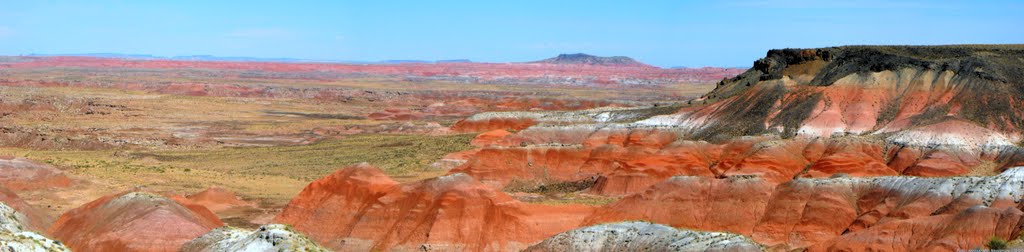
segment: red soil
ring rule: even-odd
[[[217,217],[203,206],[171,200],[154,194],[134,192],[106,196],[64,213],[49,230],[55,238],[61,241],[74,251],[176,251],[185,243],[214,229],[224,225]]]
[[[23,158],[7,157],[0,156],[0,184],[11,190],[18,191],[35,190],[60,187],[69,187],[72,181],[60,170],[50,165]]]
[[[185,198],[195,204],[201,205],[213,212],[219,212],[237,207],[247,206],[251,206],[254,204],[241,199],[233,192],[220,187],[211,187],[206,190],[186,197]]]
[[[463,174],[456,174],[405,184],[397,184],[378,169],[365,164],[339,170],[333,174],[312,183],[297,196],[277,218],[276,222],[289,224],[325,246],[341,250],[361,250],[426,249],[482,251],[487,250],[518,250],[558,233],[577,227],[586,215],[591,214],[592,208],[578,205],[555,206],[533,205],[520,202],[503,193],[492,189]]]

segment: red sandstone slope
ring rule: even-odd
[[[0,183],[9,189],[17,191],[43,189],[57,187],[66,187],[71,184],[71,180],[64,175],[62,171],[50,165],[37,162],[25,158],[7,157],[0,157]]]
[[[522,203],[501,192],[492,189],[463,174],[456,174],[405,184],[398,184],[375,168],[364,164],[343,169],[312,183],[276,218],[275,222],[290,224],[327,247],[346,251],[406,249],[489,251],[504,251],[521,249],[556,233],[575,228],[592,209],[584,206],[547,206]]]
[[[991,237],[1016,238],[1024,225],[1024,217],[1019,200],[1024,191],[1024,167],[1009,170],[997,176],[939,178],[893,177],[860,178],[844,177],[794,180],[776,187],[759,178],[734,177],[723,179],[695,177],[676,177],[602,208],[586,219],[588,224],[640,219],[685,228],[713,231],[727,231],[747,235],[760,244],[779,249],[809,248],[813,251],[839,249],[851,249],[855,251],[872,248],[888,251],[951,250],[974,248],[981,245]]]
[[[202,206],[176,202],[158,195],[140,192],[130,192],[103,197],[63,214],[49,230],[54,237],[63,242],[74,251],[176,251],[185,243],[208,232],[224,224],[212,213]]]
[[[741,175],[756,175],[772,183],[783,183],[797,177],[827,177],[837,174],[856,176],[888,176],[893,175],[944,176],[966,174],[972,169],[991,169],[985,172],[996,172],[997,168],[1012,164],[995,155],[917,146],[902,146],[867,137],[845,137],[810,139],[806,138],[784,139],[773,137],[742,137],[716,144],[703,141],[676,140],[676,134],[666,130],[626,129],[612,129],[592,132],[581,142],[570,142],[566,145],[496,146],[482,148],[464,163],[451,172],[466,173],[496,188],[501,188],[513,181],[577,181],[597,176],[601,178],[588,192],[606,195],[624,195],[642,191],[647,187],[674,176],[687,175],[693,176],[718,177]],[[515,142],[517,138],[534,138],[533,128],[515,135],[506,136],[502,141]]]

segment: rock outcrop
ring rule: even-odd
[[[185,244],[180,251],[185,252],[232,252],[236,251],[257,252],[300,251],[309,252],[330,251],[321,247],[304,235],[293,230],[289,226],[278,224],[269,224],[260,227],[256,230],[246,230],[229,227],[218,228]]]
[[[59,242],[47,238],[37,233],[30,231],[24,221],[27,217],[19,212],[3,203],[0,203],[0,251],[33,252],[71,252],[68,248]]]
[[[539,252],[572,251],[586,251],[591,252],[610,251],[762,251],[761,247],[750,239],[740,235],[725,233],[682,230],[663,225],[644,222],[633,221],[598,225],[576,229],[559,234],[527,249],[526,251]]]
[[[61,216],[49,231],[56,238],[62,241],[75,251],[178,251],[183,244],[212,230],[224,225],[219,219],[203,206],[186,203],[182,204],[173,200],[154,194],[142,192],[128,192],[116,195],[106,196],[69,211]]]
[[[47,226],[53,219],[43,215],[42,215],[40,211],[23,200],[14,192],[7,189],[0,185],[0,202],[20,213],[24,218],[19,221],[29,230],[40,232],[45,232]]]
[[[431,250],[501,251],[518,250],[552,235],[578,226],[585,216],[591,213],[592,208],[579,205],[551,206],[522,203],[503,193],[486,186],[466,174],[454,174],[407,184],[400,184],[390,179],[378,169],[365,164],[342,169],[312,183],[291,201],[275,222],[293,225],[295,229],[307,234],[324,246],[345,251],[426,249]]]

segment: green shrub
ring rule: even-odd
[[[996,250],[1004,250],[1008,248],[1008,242],[1005,240],[1001,238],[997,237],[991,237],[987,244],[986,245],[989,249]]]

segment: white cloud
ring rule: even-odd
[[[256,39],[275,39],[290,38],[294,36],[294,33],[286,29],[278,28],[250,28],[246,29],[240,29],[229,32],[224,35],[231,38]]]

